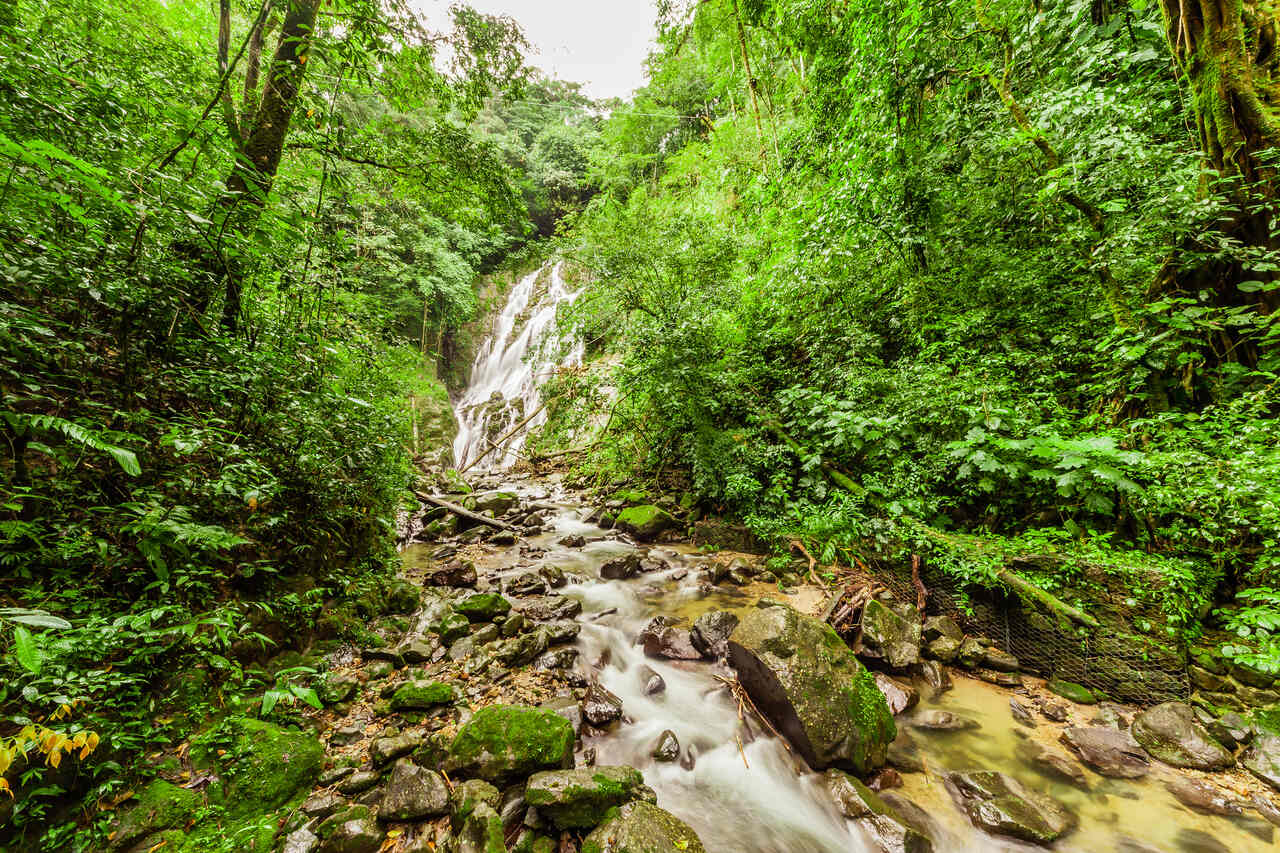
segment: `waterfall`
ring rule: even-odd
[[[468,388],[455,408],[459,429],[453,445],[455,465],[461,470],[485,453],[478,467],[501,469],[515,463],[529,433],[546,422],[538,386],[559,368],[581,365],[584,348],[581,342],[572,342],[564,359],[557,359],[565,344],[555,325],[559,305],[572,301],[578,294],[569,290],[563,276],[563,263],[545,266],[523,278],[511,289],[506,305],[496,319],[492,331],[477,351]],[[518,432],[495,449],[492,444],[519,426]]]

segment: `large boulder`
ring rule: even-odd
[[[1260,779],[1280,791],[1280,735],[1272,732],[1262,732],[1256,737],[1241,761],[1244,767]]]
[[[702,658],[702,653],[693,645],[691,631],[672,625],[667,617],[657,616],[643,627],[638,637],[638,641],[642,646],[646,655],[650,657],[683,660],[696,660]]]
[[[919,660],[921,641],[921,622],[913,606],[902,607],[906,615],[901,615],[879,600],[873,599],[868,601],[863,610],[861,625],[864,654],[881,659],[893,669],[904,669]]]
[[[856,822],[873,836],[885,853],[931,853],[933,846],[931,839],[909,825],[901,814],[858,780],[838,770],[828,770],[826,776],[827,788],[841,813]]]
[[[975,825],[989,832],[1047,846],[1073,829],[1077,824],[1077,818],[1060,803],[1044,794],[1033,792],[1005,773],[985,772],[954,773],[948,774],[948,780],[957,793],[964,810]]]
[[[431,709],[437,706],[453,702],[456,697],[453,686],[445,682],[435,681],[409,681],[397,688],[390,699],[390,708],[397,711],[402,710],[418,711]]]
[[[449,809],[449,790],[440,774],[423,768],[408,759],[400,759],[394,764],[379,811],[380,818],[404,821],[413,821],[447,813]]]
[[[498,593],[473,593],[454,603],[454,610],[467,618],[470,622],[488,622],[501,615],[505,615],[511,608],[511,602]]]
[[[495,517],[502,516],[512,509],[518,502],[519,498],[515,493],[504,491],[495,491],[475,495],[468,499],[468,503],[474,502],[474,510],[479,513],[491,512]]]
[[[705,853],[705,849],[692,829],[682,821],[652,803],[638,800],[626,804],[585,838],[581,848],[582,853]]]
[[[602,766],[589,768],[540,772],[529,777],[525,791],[525,801],[560,829],[588,828],[596,826],[605,818],[608,811],[633,800],[656,802],[655,793],[645,785],[641,772],[627,766]]]
[[[726,656],[728,639],[739,622],[739,617],[730,611],[712,610],[699,616],[695,621],[690,631],[691,644],[706,657],[717,658]]]
[[[146,785],[136,796],[136,803],[121,814],[114,826],[109,847],[113,849],[123,849],[157,832],[186,825],[204,805],[202,797],[194,791],[186,790],[161,779],[156,779]]]
[[[1138,778],[1146,775],[1150,769],[1150,762],[1145,752],[1129,732],[1106,726],[1091,726],[1087,727],[1070,727],[1064,730],[1060,738],[1083,762],[1101,775],[1113,778]]]
[[[444,766],[450,774],[476,777],[491,781],[503,781],[542,770],[570,768],[573,764],[574,731],[570,722],[553,711],[523,706],[490,706],[481,709],[463,726],[449,746]]]
[[[385,834],[374,819],[369,808],[363,805],[353,805],[342,811],[336,813],[319,824],[315,833],[321,840],[320,853],[377,853],[385,838]]]
[[[312,736],[301,732],[287,730],[262,720],[236,717],[225,721],[220,727],[194,739],[189,753],[197,770],[216,776],[205,791],[209,802],[224,806],[233,814],[259,814],[276,809],[313,786],[320,773],[325,757],[324,746]]]
[[[676,527],[678,523],[672,515],[655,505],[646,504],[625,508],[614,518],[614,527],[632,535],[639,541],[652,541],[667,531]]]
[[[1154,757],[1173,766],[1202,770],[1223,769],[1234,765],[1234,758],[1222,745],[1216,742],[1196,717],[1191,707],[1181,702],[1166,702],[1143,711],[1134,721],[1131,728],[1134,739]]]
[[[834,766],[865,773],[885,763],[887,749],[897,732],[884,698],[872,677],[829,625],[780,605],[747,611],[729,639],[729,657],[739,679],[757,707],[816,770]]]

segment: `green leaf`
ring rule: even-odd
[[[34,637],[27,629],[17,625],[14,632],[15,648],[15,656],[21,666],[33,675],[38,675],[42,669],[43,657]]]
[[[265,717],[272,711],[281,698],[287,695],[282,691],[275,689],[270,689],[265,692],[262,699],[261,712],[261,716]]]
[[[290,685],[289,690],[295,696],[318,710],[322,710],[323,706],[315,690],[309,687],[305,687],[297,685]]]

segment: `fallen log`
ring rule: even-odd
[[[471,511],[463,507],[439,497],[422,492],[415,491],[416,497],[425,502],[443,508],[456,515],[501,530],[509,530],[513,527],[507,523]]]

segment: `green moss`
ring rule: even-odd
[[[124,813],[116,825],[112,843],[114,847],[125,847],[138,840],[159,831],[183,825],[190,821],[203,804],[202,798],[196,793],[157,779],[148,784],[137,796],[137,804]]]
[[[451,772],[459,771],[491,781],[527,774],[540,770],[565,767],[571,765],[574,739],[573,729],[570,722],[552,711],[522,706],[491,706],[482,709],[460,730],[450,746],[445,765]]]
[[[438,705],[451,703],[455,700],[456,694],[453,685],[438,681],[428,682],[408,682],[399,687],[391,697],[390,706],[391,710],[426,710]]]
[[[259,813],[277,808],[310,788],[319,774],[324,760],[324,747],[318,740],[304,733],[288,731],[265,721],[248,718],[230,718],[216,729],[198,737],[192,743],[190,754],[194,765],[199,769],[212,772],[217,778],[206,791],[210,802],[226,806],[230,814]]]
[[[1050,679],[1046,685],[1047,689],[1056,694],[1079,704],[1095,704],[1098,700],[1092,691],[1082,685],[1076,683],[1058,679]]]
[[[508,613],[512,607],[510,603],[504,596],[494,593],[475,593],[454,604],[454,610],[473,622],[491,621],[494,617]]]
[[[613,520],[614,526],[624,531],[632,533],[640,539],[651,539],[676,526],[677,522],[670,514],[655,505],[649,504],[629,507],[621,511]]]
[[[623,489],[614,493],[613,499],[621,502],[625,504],[644,504],[648,499],[648,495],[644,490],[638,489]]]
[[[600,767],[592,769],[560,770],[537,773],[530,777],[526,786],[525,798],[527,803],[538,808],[541,813],[560,829],[590,828],[600,823],[608,812],[631,800],[640,799],[653,800],[653,792],[645,786],[641,773],[632,767]]]

